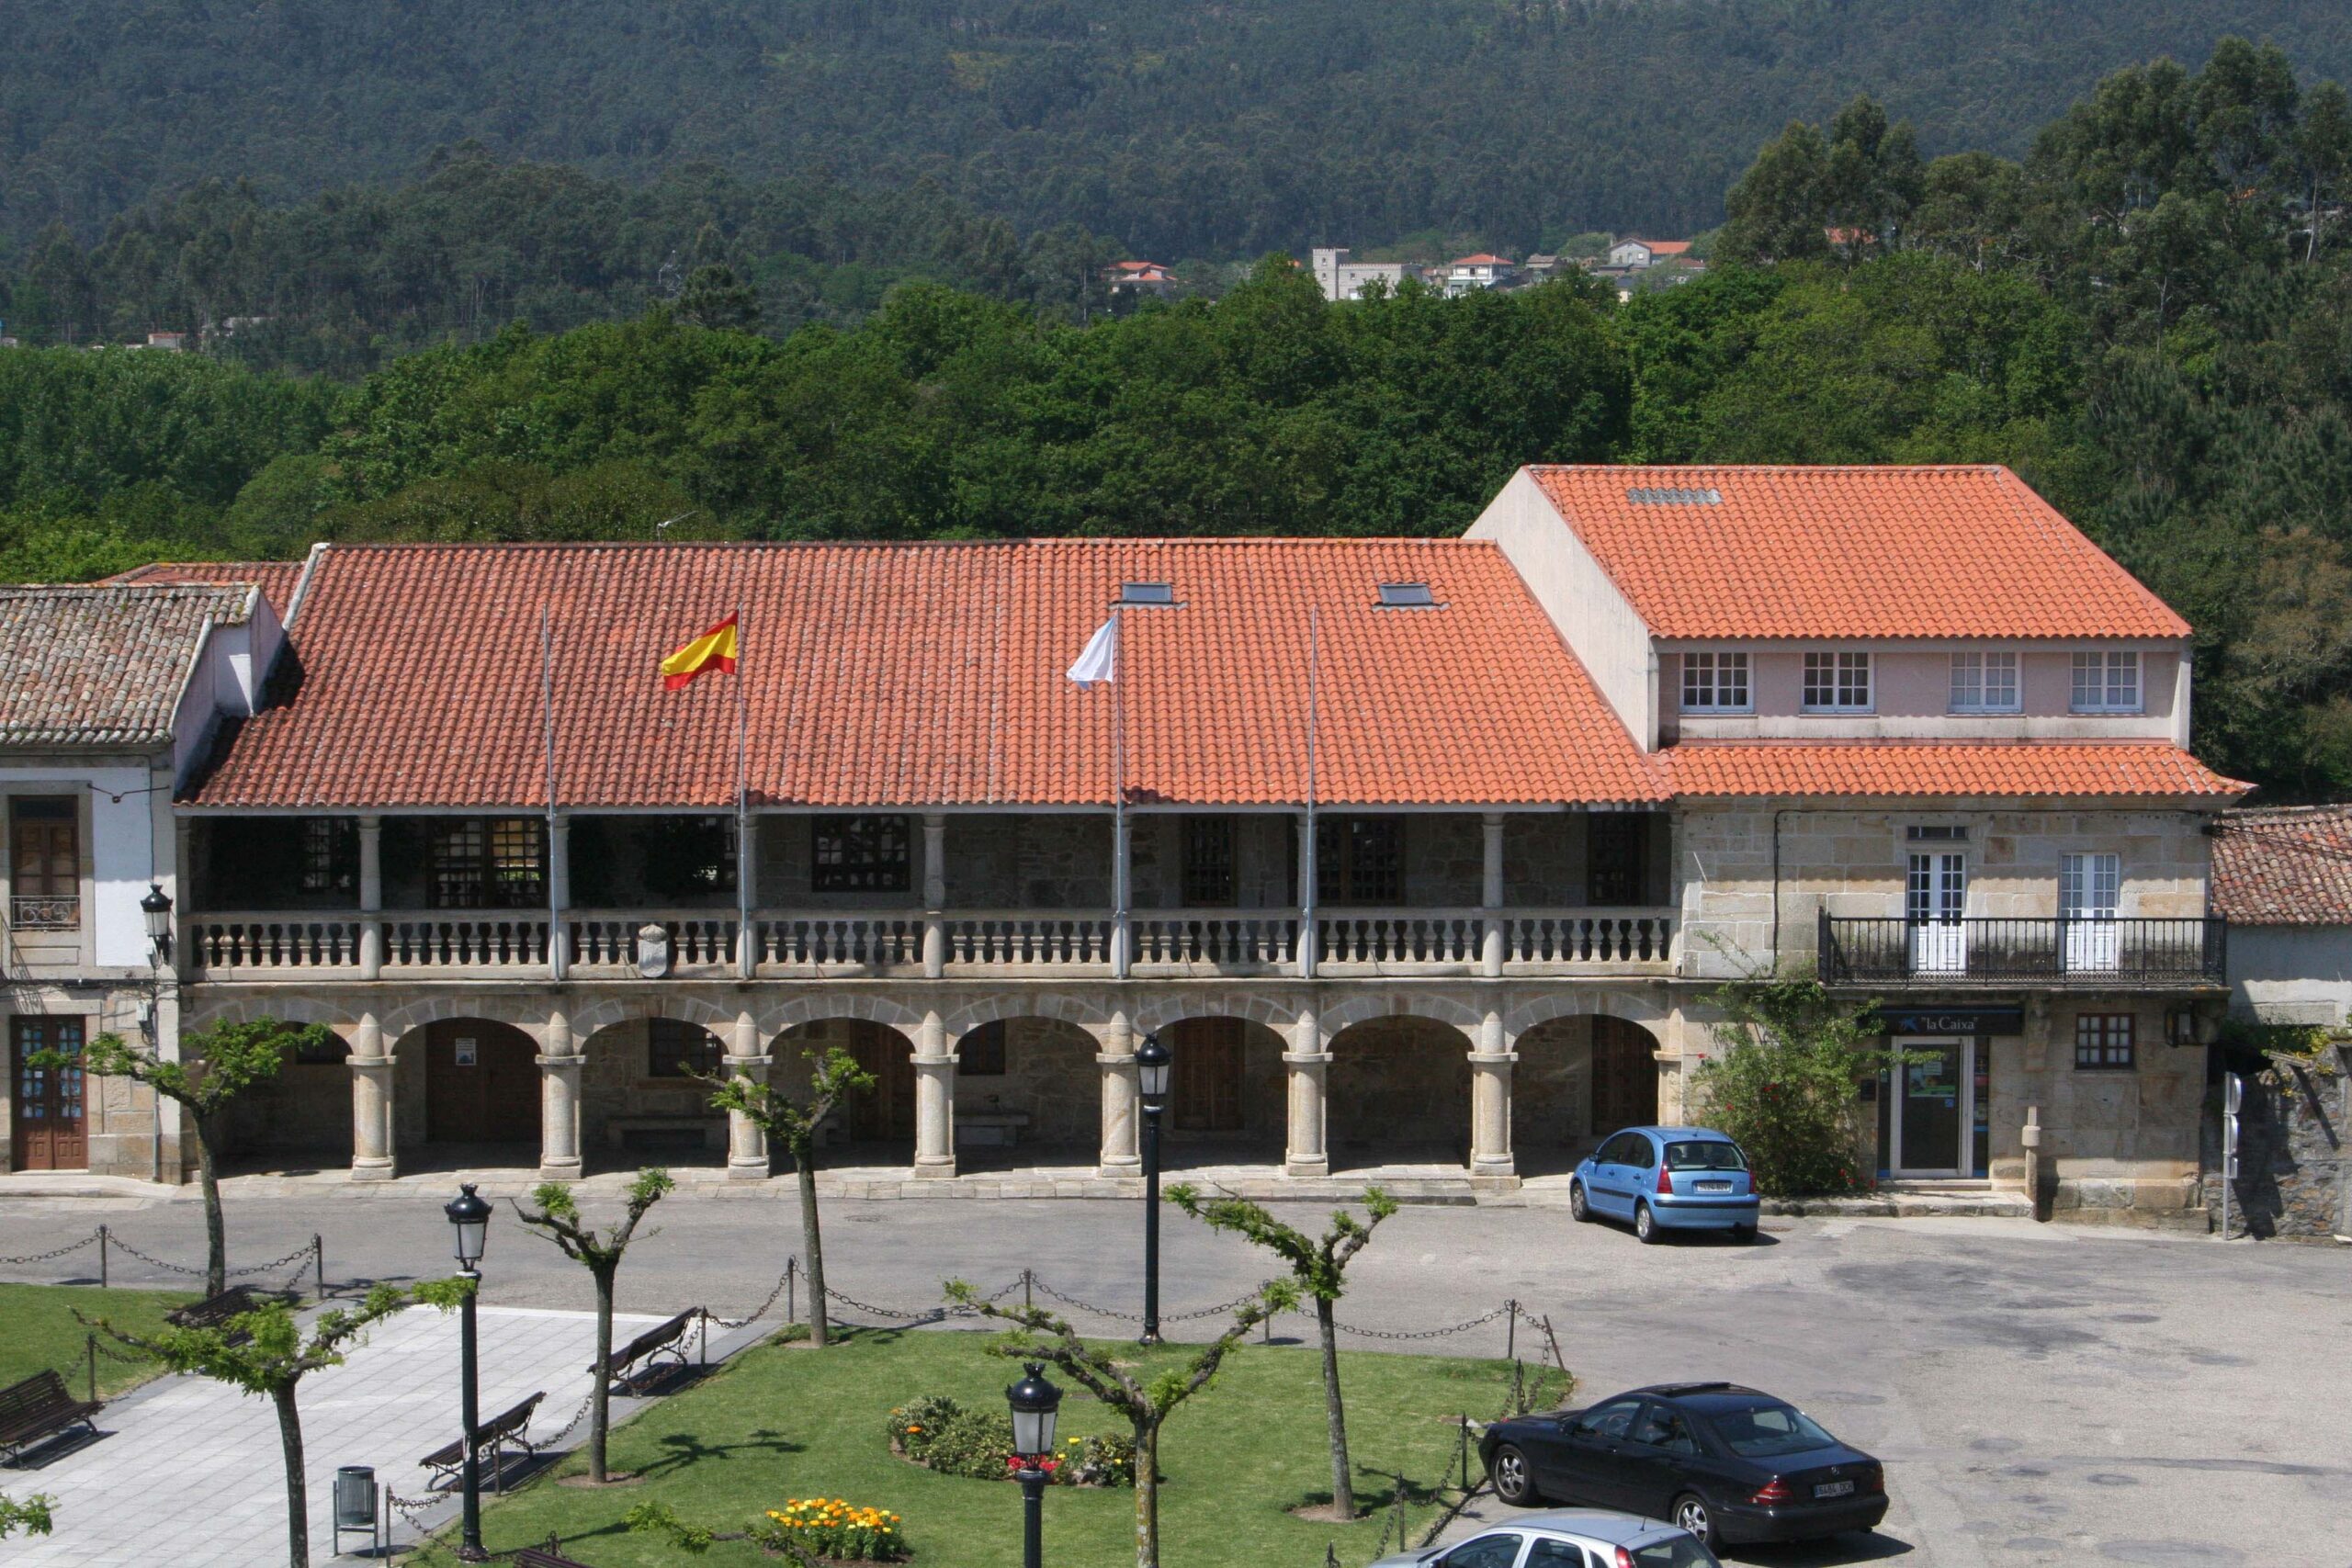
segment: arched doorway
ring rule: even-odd
[[[327,1033],[320,1039],[298,1043],[296,1028],[288,1027],[280,1069],[275,1077],[260,1080],[231,1102],[227,1141],[238,1169],[286,1170],[339,1166],[349,1159],[353,1146],[353,1097],[349,1043],[338,1033]]]
[[[1360,1170],[1398,1166],[1467,1168],[1470,1133],[1470,1042],[1460,1029],[1424,1017],[1395,1016],[1367,1020],[1344,1029],[1331,1038],[1326,1112],[1331,1170]]]
[[[542,1098],[537,1043],[519,1028],[484,1019],[459,1018],[431,1022],[401,1045],[403,1053],[421,1046],[424,1066],[423,1127],[424,1140],[433,1144],[528,1145],[527,1163],[536,1164],[540,1139]]]
[[[639,1166],[650,1163],[724,1166],[727,1156],[728,1118],[710,1105],[711,1089],[693,1075],[719,1073],[725,1051],[718,1037],[703,1025],[682,1019],[658,1016],[626,1020],[596,1031],[583,1041],[581,1118],[582,1154],[586,1166]]]
[[[1526,1178],[1571,1170],[1593,1142],[1589,1087],[1594,1019],[1572,1014],[1537,1024],[1518,1036],[1511,1082],[1512,1145],[1519,1175]]]
[[[959,1169],[1056,1165],[1091,1167],[1097,1162],[1101,1131],[1099,1044],[1083,1028],[1061,1020],[1024,1014],[978,1024],[962,1033],[956,1045],[955,1129]]]
[[[1658,1074],[1656,1040],[1645,1029],[1631,1021],[1600,1014],[1592,1019],[1589,1124],[1596,1136],[1604,1136],[1619,1128],[1656,1123],[1658,1114]]]
[[[1162,1027],[1158,1033],[1171,1054],[1170,1093],[1163,1114],[1164,1165],[1195,1168],[1223,1164],[1280,1164],[1287,1117],[1282,1035],[1263,1023],[1240,1017],[1218,1015],[1186,1018]]]
[[[775,1082],[803,1086],[817,1065],[808,1058],[812,1052],[820,1060],[836,1046],[846,1051],[874,1080],[874,1088],[852,1094],[829,1125],[828,1141],[850,1162],[859,1164],[911,1164],[915,1134],[913,1042],[895,1029],[864,1019],[834,1018],[797,1025],[780,1033],[771,1048]]]

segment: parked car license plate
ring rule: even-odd
[[[1696,1190],[1702,1193],[1729,1193],[1732,1190],[1732,1183],[1727,1180],[1701,1180],[1696,1185]]]
[[[1854,1493],[1856,1483],[1849,1479],[1816,1484],[1813,1491],[1816,1500],[1848,1495]]]

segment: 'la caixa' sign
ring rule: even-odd
[[[1907,1035],[2013,1035],[2022,1032],[2022,1009],[2018,1007],[1973,1008],[1881,1010],[1891,1033]]]

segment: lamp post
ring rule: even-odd
[[[151,883],[151,892],[139,900],[152,950],[157,964],[169,962],[172,945],[171,917],[174,905],[172,897],[163,892],[159,883]]]
[[[1014,1474],[1023,1490],[1024,1528],[1023,1568],[1041,1568],[1042,1496],[1051,1473],[1044,1464],[1053,1457],[1057,1414],[1062,1395],[1058,1387],[1045,1379],[1041,1363],[1026,1363],[1023,1378],[1006,1390],[1013,1432],[1013,1450],[1019,1463]]]
[[[1172,1055],[1155,1032],[1146,1035],[1136,1054],[1144,1116],[1143,1162],[1146,1185],[1144,1323],[1139,1343],[1147,1346],[1159,1344],[1159,1297],[1160,1122],[1169,1091]]]
[[[455,1232],[455,1256],[461,1274],[474,1284],[461,1303],[462,1537],[456,1555],[462,1562],[488,1561],[481,1538],[480,1515],[478,1376],[475,1301],[480,1287],[479,1263],[483,1254],[491,1205],[477,1195],[475,1184],[463,1184],[460,1196],[444,1208]]]

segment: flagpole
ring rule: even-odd
[[[568,848],[559,833],[552,690],[552,663],[549,608],[543,600],[541,618],[542,684],[548,870],[547,887],[550,920],[548,947],[551,978],[560,981],[565,977],[568,965],[562,925],[562,907],[568,888]]]
[[[1301,896],[1300,969],[1303,977],[1314,978],[1319,949],[1317,912],[1319,873],[1317,836],[1317,736],[1318,713],[1319,637],[1319,607],[1310,604],[1307,672],[1307,710],[1305,847],[1301,861],[1304,870]]]
[[[756,863],[748,819],[748,739],[747,695],[748,671],[742,625],[743,607],[740,599],[735,611],[735,692],[738,725],[737,814],[738,840],[738,964],[740,976],[749,980],[755,971],[757,956],[752,926],[752,890]]]
[[[1114,909],[1113,930],[1114,978],[1125,978],[1129,969],[1128,845],[1124,778],[1124,688],[1128,677],[1124,649],[1124,628],[1120,605],[1115,601],[1112,606],[1114,717],[1113,750],[1114,796]]]

